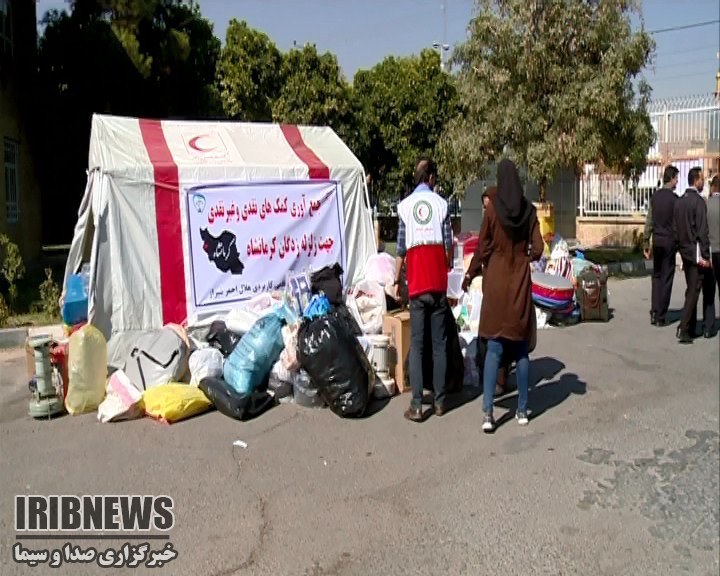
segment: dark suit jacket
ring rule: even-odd
[[[684,261],[697,263],[697,246],[700,245],[700,254],[703,259],[710,260],[709,235],[706,202],[695,188],[688,188],[683,195],[675,202],[674,213],[674,230],[677,247]]]

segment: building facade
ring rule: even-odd
[[[36,75],[37,39],[36,2],[32,0],[0,0],[0,234],[5,234],[18,245],[27,264],[32,264],[40,255],[42,243],[41,201],[40,190],[32,160],[33,115],[32,104],[32,95]]]

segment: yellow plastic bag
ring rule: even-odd
[[[199,388],[187,384],[175,383],[170,383],[148,389],[143,394],[143,399],[146,414],[165,423],[171,423],[186,419],[209,410],[212,404]]]
[[[71,336],[69,341],[68,390],[65,402],[65,407],[69,414],[74,415],[96,411],[105,397],[105,388],[107,376],[107,350],[106,341],[102,333],[92,325],[87,324]]]

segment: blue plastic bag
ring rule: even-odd
[[[316,295],[312,297],[312,299],[304,311],[304,316],[311,320],[327,315],[330,311],[331,307],[330,303],[327,297],[324,295]]]
[[[281,330],[288,316],[284,305],[258,320],[241,340],[225,362],[223,372],[225,382],[239,394],[248,394],[256,390],[269,375],[273,366],[277,362],[284,347]]]

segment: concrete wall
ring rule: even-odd
[[[14,45],[13,56],[0,56],[0,232],[8,235],[20,248],[26,264],[31,265],[40,256],[42,226],[40,204],[40,192],[33,165],[30,139],[32,132],[31,128],[33,92],[36,64],[36,24],[35,3],[24,0],[12,0],[14,20]],[[17,223],[8,224],[7,219],[5,177],[4,138],[11,139],[19,143],[19,218]]]
[[[577,217],[577,238],[579,245],[587,247],[605,246],[612,247],[634,247],[640,240],[644,231],[645,217],[610,217],[606,218],[592,217]]]
[[[578,200],[578,182],[572,170],[561,170],[555,180],[548,185],[546,192],[546,199],[553,203],[555,219],[555,231],[565,238],[576,238],[576,219]],[[487,176],[483,179],[478,180],[467,189],[462,206],[462,232],[475,232],[479,231],[483,215],[481,196],[485,188],[494,185],[496,181],[495,177],[496,169],[492,164],[487,167]],[[521,168],[520,173],[524,184],[526,197],[531,201],[536,202],[539,198],[539,188],[537,184],[527,180],[524,172]]]

